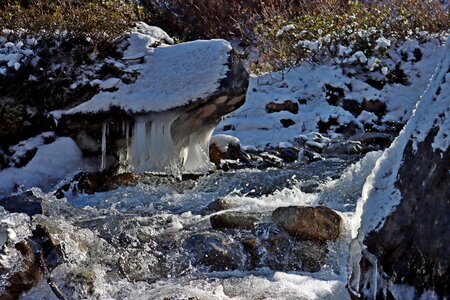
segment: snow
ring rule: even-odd
[[[164,31],[161,28],[153,26],[149,26],[149,25],[143,22],[138,22],[132,31],[136,31],[147,35],[151,37],[158,42],[164,42],[170,44],[174,44],[174,40]]]
[[[210,142],[210,144],[215,144],[219,149],[222,153],[226,153],[228,149],[229,145],[239,145],[240,142],[239,139],[233,136],[221,134],[219,134],[211,137]]]
[[[11,160],[10,166],[12,167],[16,164],[20,162],[21,158],[25,156],[27,152],[35,149],[40,146],[44,144],[46,138],[53,138],[55,134],[52,132],[44,132],[34,137],[30,138],[15,145],[11,146],[8,148],[9,152],[13,153],[11,156],[10,160]]]
[[[280,36],[284,33],[293,29],[295,29],[295,26],[292,24],[288,25],[287,25],[282,28],[277,32],[276,36],[278,37]]]
[[[37,186],[38,187],[47,188],[51,185],[64,178],[69,174],[83,167],[83,160],[81,151],[72,139],[67,137],[61,137],[51,144],[40,146],[32,160],[25,166],[21,168],[11,168],[5,169],[0,172],[0,195],[4,194],[8,194],[14,191],[18,188],[26,189]]]
[[[124,53],[123,58],[125,60],[132,60],[144,57],[144,56],[153,51],[152,45],[153,45],[158,41],[150,36],[138,32],[134,32],[130,34],[129,42],[130,40],[130,45]]]
[[[214,134],[230,134],[237,137],[243,146],[250,145],[262,149],[268,146],[275,146],[281,143],[290,142],[300,134],[319,131],[318,121],[325,122],[334,117],[340,125],[354,124],[360,131],[365,124],[371,124],[375,129],[384,130],[386,125],[375,125],[374,121],[405,123],[410,117],[418,99],[426,87],[443,53],[443,48],[436,38],[429,41],[418,44],[424,57],[418,62],[403,61],[398,49],[389,50],[389,58],[375,63],[382,67],[380,71],[373,71],[370,76],[382,80],[388,80],[386,76],[398,64],[405,73],[410,84],[388,83],[380,91],[366,83],[364,77],[360,78],[354,75],[345,75],[357,73],[353,68],[345,69],[338,66],[323,64],[315,66],[306,63],[287,72],[276,72],[251,78],[246,98],[246,103],[218,125]],[[326,84],[342,89],[344,94],[343,98],[353,100],[361,104],[365,101],[379,101],[386,104],[387,112],[380,118],[371,112],[363,111],[356,117],[339,106],[332,106],[326,100],[326,94],[324,88]],[[298,114],[293,114],[287,111],[268,114],[266,110],[266,105],[271,102],[282,103],[286,100],[290,100],[299,104]],[[281,119],[291,119],[296,123],[286,129],[280,123]],[[347,56],[352,52],[351,48],[340,46],[340,55]],[[322,133],[335,136],[335,125],[331,130]],[[400,45],[401,50],[407,46]],[[228,131],[223,128],[234,128]]]
[[[381,37],[377,39],[376,42],[375,50],[377,50],[381,48],[387,48],[391,46],[391,41],[383,37]]]
[[[98,85],[100,89],[105,90],[110,89],[116,86],[121,80],[120,78],[113,78],[115,77],[104,80],[102,80],[96,79],[90,82],[91,85],[94,86]]]
[[[155,49],[148,49],[146,40],[140,40],[136,34],[136,39],[132,41],[133,52],[138,52],[138,45],[141,52],[145,50],[145,64],[139,65],[141,75],[134,84],[128,84],[121,83],[116,86],[120,89],[115,92],[103,92],[96,95],[90,100],[64,113],[70,114],[79,113],[92,113],[109,110],[112,105],[132,113],[165,111],[169,109],[186,105],[198,99],[206,98],[212,94],[219,88],[221,79],[225,78],[228,70],[227,64],[231,47],[229,43],[223,40],[194,41],[171,46],[161,46]]]

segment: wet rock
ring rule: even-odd
[[[184,247],[192,257],[191,260],[193,265],[198,266],[203,266],[207,267],[212,271],[222,271],[239,269],[243,267],[244,263],[244,256],[242,250],[242,246],[229,236],[221,232],[204,232],[195,234],[185,240]]]
[[[0,273],[7,284],[0,291],[0,299],[18,299],[21,294],[29,290],[33,287],[37,285],[42,278],[46,278],[52,290],[57,288],[56,284],[50,279],[49,274],[54,268],[62,262],[62,250],[58,242],[50,238],[48,231],[44,226],[37,225],[29,239],[24,239],[12,245],[12,241],[0,249],[0,257],[2,257],[2,261],[0,261]],[[15,260],[15,264],[11,265],[11,260]],[[5,261],[10,263],[3,264]]]
[[[211,137],[209,150],[210,154],[210,160],[217,165],[220,165],[221,159],[227,159],[236,160],[240,158],[241,149],[240,144],[238,139],[232,136],[220,134]]]
[[[348,154],[346,155],[359,154],[366,152],[364,148],[361,143],[362,142],[357,141],[347,140],[345,141],[334,141],[330,143],[325,147],[324,148],[323,152],[324,154],[335,155]]]
[[[298,154],[298,156],[297,160],[302,163],[304,164],[308,164],[312,162],[317,161],[324,160],[324,158],[319,154],[309,150],[305,149],[301,149]]]
[[[225,198],[219,198],[215,200],[214,200],[207,205],[201,212],[202,215],[207,215],[224,210],[229,209],[231,206],[230,202]]]
[[[272,113],[284,111],[288,111],[294,114],[298,114],[299,104],[290,100],[287,100],[282,103],[271,102],[267,104],[265,109],[267,113]]]
[[[11,213],[24,213],[31,217],[37,214],[42,214],[43,212],[42,200],[38,197],[34,195],[33,191],[28,191],[21,194],[7,197],[0,199],[0,205],[7,211]]]
[[[212,229],[228,229],[237,228],[250,230],[253,229],[258,222],[258,219],[248,214],[243,213],[239,212],[224,212],[226,213],[217,214],[210,217],[210,221]]]
[[[298,206],[292,206],[288,207],[280,207],[275,210],[272,215],[273,219],[291,235],[310,240],[317,241],[323,241],[328,240],[335,241],[338,237],[341,231],[342,219],[335,211],[323,206],[314,207]]]
[[[289,271],[297,271],[318,272],[325,263],[325,259],[328,252],[326,243],[294,239],[284,232],[280,233],[270,230],[270,228],[266,228],[263,236],[251,236],[247,237],[242,240],[247,257],[247,269],[250,270],[256,268],[269,266],[272,270]],[[267,238],[264,235],[269,235]]]

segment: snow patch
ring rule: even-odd
[[[27,189],[33,187],[38,187],[47,188],[51,185],[64,178],[69,174],[83,167],[83,161],[81,151],[72,139],[67,137],[61,137],[51,144],[40,146],[32,160],[25,166],[21,168],[8,168],[0,172],[0,194],[7,194],[13,192],[18,188]]]

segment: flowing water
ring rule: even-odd
[[[363,158],[353,157],[329,159],[305,165],[291,164],[282,169],[257,170],[248,169],[225,172],[220,171],[195,179],[179,180],[175,178],[159,176],[148,176],[136,185],[91,195],[78,195],[60,199],[36,189],[34,193],[44,198],[48,217],[38,216],[35,221],[46,226],[60,242],[64,251],[64,261],[51,272],[53,280],[68,298],[75,299],[348,299],[348,293],[345,288],[347,278],[346,265],[354,210],[364,182],[381,153],[372,151]],[[262,243],[277,230],[271,222],[271,214],[277,207],[290,205],[325,205],[339,212],[344,220],[344,230],[337,242],[326,244],[327,253],[320,271],[308,272],[289,254],[291,248],[280,249],[279,257],[272,257],[267,253],[259,253],[260,259],[250,266],[241,242],[250,234]],[[227,210],[244,213],[258,218],[259,222],[255,230],[236,230],[222,231],[212,229],[209,220],[210,214],[202,211],[210,202],[224,196],[228,204]],[[46,282],[42,280],[39,285],[23,295],[21,299],[57,299]],[[205,251],[199,244],[205,245],[223,254],[222,262],[207,258],[209,251],[200,258],[199,252]]]

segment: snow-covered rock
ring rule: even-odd
[[[219,134],[220,135],[215,135],[211,137],[209,151],[210,149],[210,157],[211,161],[218,165],[222,159],[230,159],[235,160],[239,158],[240,154],[240,145],[239,140],[235,137],[227,135]]]
[[[403,299],[398,286],[403,285],[413,286],[416,290],[414,298],[419,298],[426,290],[432,290],[441,298],[450,296],[449,271],[450,261],[448,253],[450,223],[448,202],[450,198],[449,172],[450,158],[450,38],[446,44],[441,61],[419,102],[411,119],[389,149],[382,155],[365,184],[362,196],[357,205],[354,239],[351,244],[349,265],[350,273],[349,287],[352,293],[361,297],[370,297],[389,295],[394,299]]]
[[[144,53],[142,60],[131,66],[140,74],[134,83],[128,84],[117,82],[112,78],[105,81],[96,81],[92,83],[104,88],[116,87],[115,92],[101,92],[85,102],[69,110],[54,112],[54,116],[59,118],[59,131],[64,135],[70,135],[76,140],[101,141],[101,157],[100,168],[104,169],[114,164],[114,160],[120,164],[120,170],[138,172],[150,171],[167,173],[180,172],[202,172],[213,167],[209,160],[209,140],[215,127],[225,115],[229,114],[243,104],[248,83],[248,75],[237,54],[232,49],[229,43],[223,40],[201,40],[169,46],[163,45],[156,48],[149,48],[153,36],[137,33],[129,38],[130,45],[124,54],[137,53]],[[81,143],[90,146],[82,151],[92,152],[92,143]]]

